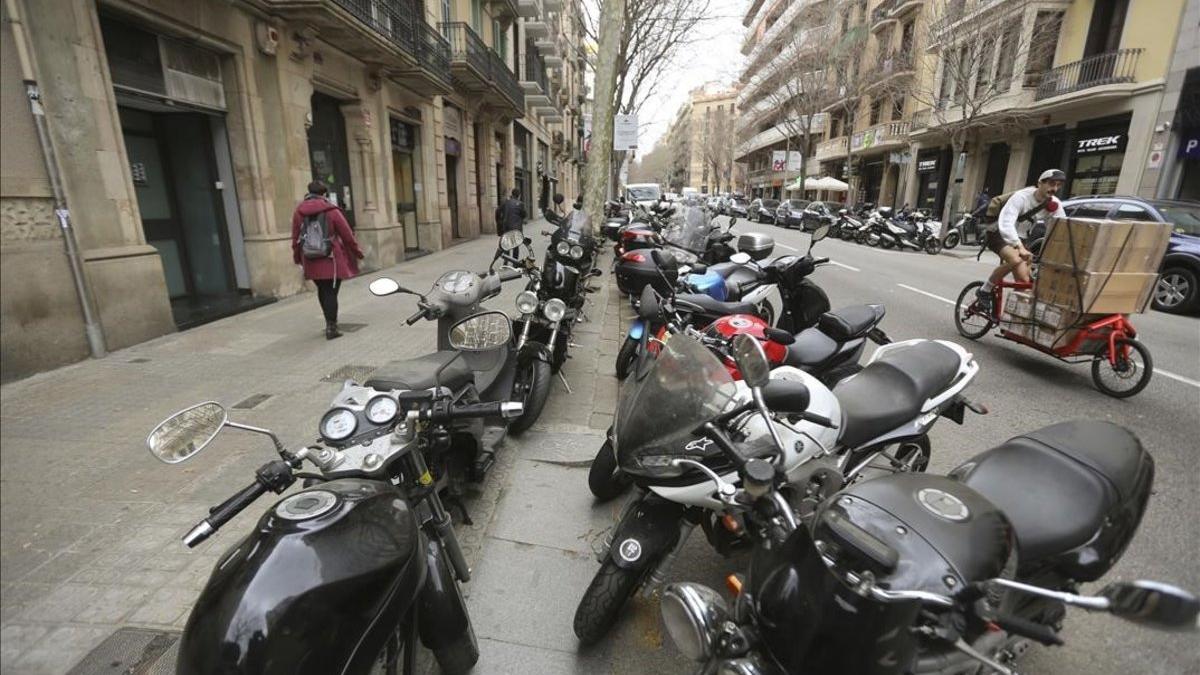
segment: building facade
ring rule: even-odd
[[[579,44],[578,10],[574,3],[459,0],[425,4],[419,0],[194,0],[73,0],[47,4],[21,0],[5,5],[2,80],[5,146],[0,172],[3,291],[3,372],[7,380],[83,358],[89,353],[81,296],[92,308],[105,347],[119,348],[301,291],[305,284],[291,257],[291,213],[312,179],[323,180],[351,223],[366,254],[364,269],[377,269],[496,230],[493,212],[503,193],[526,174],[530,185],[544,175],[567,187],[578,185],[577,166],[565,142],[578,136],[567,97],[582,80],[581,59],[561,56]],[[555,57],[553,98],[531,99],[521,78],[524,59],[540,64]],[[54,195],[63,199],[79,250],[79,284],[74,284]],[[51,154],[38,141],[35,112],[42,114]],[[526,195],[532,215],[541,195],[532,190]]]
[[[1196,2],[1179,0],[1148,3],[1107,0],[788,0],[752,4],[746,16],[748,49],[758,49],[775,28],[791,16],[790,31],[821,30],[831,64],[852,53],[824,96],[824,137],[804,166],[808,175],[830,175],[850,182],[849,201],[924,207],[941,214],[953,204],[963,207],[985,188],[991,196],[1027,185],[1045,168],[1058,167],[1067,173],[1066,195],[1109,194],[1196,198],[1195,162],[1200,143],[1188,154],[1197,123],[1186,102],[1194,99],[1200,55],[1196,47]],[[741,155],[761,172],[762,154],[794,139],[764,136],[763,111],[744,116]],[[744,80],[763,83],[770,59],[752,57]],[[742,109],[755,113],[760,87],[744,87]]]
[[[734,172],[734,133],[738,117],[736,102],[739,90],[717,82],[710,82],[689,92],[688,100],[681,107],[666,134],[665,141],[671,149],[673,171],[671,189],[691,188],[705,194],[731,191]]]

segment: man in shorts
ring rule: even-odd
[[[1044,212],[1051,218],[1060,215],[1061,204],[1055,195],[1062,187],[1065,181],[1065,173],[1057,169],[1049,169],[1040,175],[1036,186],[1027,187],[1012,193],[1002,207],[995,222],[988,227],[985,241],[987,248],[999,256],[1001,263],[977,292],[978,308],[985,313],[991,313],[994,286],[1002,281],[1011,272],[1017,281],[1026,282],[1031,281],[1031,265],[1032,253],[1026,249],[1018,234],[1016,226],[1019,220],[1030,220]]]

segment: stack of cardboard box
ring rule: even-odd
[[[1087,219],[1055,219],[1050,222],[1041,254],[1038,277],[1032,293],[1011,294],[1004,305],[1009,324],[1002,327],[1050,349],[1065,347],[1076,338],[1080,327],[1106,315],[1144,312],[1159,277],[1157,271],[1167,247],[1172,229],[1170,224],[1133,221],[1103,221]],[[1084,345],[1079,352],[1093,351],[1100,345]]]

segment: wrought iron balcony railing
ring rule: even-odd
[[[1036,101],[1104,85],[1135,82],[1138,59],[1144,50],[1140,48],[1132,48],[1103,53],[1051,69],[1042,75],[1035,94]]]

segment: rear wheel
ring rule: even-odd
[[[956,327],[961,336],[974,340],[983,337],[994,325],[990,315],[980,311],[977,299],[977,291],[983,285],[983,281],[976,281],[969,284],[961,291],[956,303],[954,318]]]
[[[1197,301],[1200,296],[1200,286],[1196,273],[1189,269],[1182,267],[1168,268],[1162,272],[1155,289],[1153,296],[1153,307],[1160,311],[1176,313],[1188,311],[1197,307]]]
[[[961,240],[958,230],[948,233],[942,242],[943,249],[951,250],[957,247]]]
[[[523,394],[522,401],[524,406],[522,414],[511,422],[508,430],[515,435],[521,434],[533,425],[537,420],[547,401],[552,378],[550,365],[535,355],[531,354],[527,358],[528,362],[523,365],[518,373],[516,385]]]
[[[619,469],[611,441],[606,440],[599,450],[590,467],[588,478],[589,489],[598,500],[605,501],[615,498],[624,492],[632,483],[630,477]]]
[[[942,251],[942,242],[938,238],[930,236],[924,243],[924,250],[927,254],[936,255]]]
[[[629,374],[632,364],[636,361],[639,341],[631,338],[627,338],[620,348],[616,357],[615,369],[616,377],[620,380],[624,380]]]
[[[610,559],[606,558],[582,597],[574,618],[573,629],[581,643],[586,646],[597,642],[604,637],[616,622],[623,606],[636,590],[641,580],[641,571],[620,568]]]
[[[1149,350],[1139,341],[1121,337],[1115,341],[1116,358],[1114,363],[1109,360],[1109,353],[1107,348],[1102,349],[1094,358],[1092,364],[1092,377],[1095,385],[1101,392],[1116,398],[1124,398],[1132,396],[1143,390],[1150,381],[1153,371],[1153,363]]]

